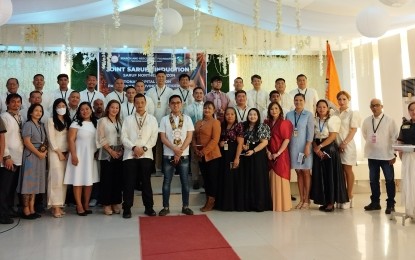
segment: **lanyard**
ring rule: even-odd
[[[119,123],[117,120],[115,125],[114,123],[108,116],[108,118],[110,121],[114,126],[116,130],[118,136],[120,134],[120,130]]]
[[[303,93],[304,97],[305,99],[306,97],[306,95],[308,90],[307,88],[304,94]],[[302,94],[299,89],[298,88],[298,93]]]
[[[65,95],[66,96],[64,96],[62,91],[60,90],[61,95],[62,99],[64,99],[66,102],[67,91],[64,91]]]
[[[20,114],[14,114],[10,112],[9,113],[13,118],[16,122],[17,123],[20,130],[21,132],[22,128],[22,122]],[[16,117],[17,115],[17,119]]]
[[[324,120],[322,125],[321,126],[320,119],[319,117],[319,123],[318,121],[320,133],[321,135],[324,128],[324,126],[326,122],[326,120]]]
[[[295,110],[294,111],[294,117],[295,121],[294,119],[295,123],[295,130],[297,130],[297,126],[303,111],[303,110],[299,113],[298,120],[296,114],[297,114]]]
[[[127,115],[129,115],[133,114],[133,111],[135,107],[134,108],[134,104],[133,106],[131,110],[131,112],[130,112],[128,103],[129,105],[129,103],[128,101],[126,105],[127,107]]]
[[[186,101],[188,97],[190,91],[189,90],[185,90],[187,93],[185,98],[183,95],[183,93],[180,86],[179,89],[179,90],[183,99],[183,103],[186,103]]]
[[[384,116],[383,114],[382,117],[376,127],[375,129],[374,124],[374,117],[372,117],[372,128],[374,133],[376,133],[377,129],[378,129],[381,122]]]
[[[158,93],[158,89],[157,91],[158,87],[156,85],[156,92],[158,99],[159,102],[162,95],[163,95],[166,89],[166,88],[165,86],[161,94],[159,96]]]
[[[43,134],[41,122],[38,122],[39,126],[39,128],[33,120],[32,121],[32,122],[35,126],[40,135],[40,139],[42,144],[44,142],[43,139]]]
[[[120,97],[117,92],[117,91],[114,90],[115,94],[117,95],[119,100],[121,104],[124,103],[125,97],[124,93],[122,93],[123,98],[122,101]]]
[[[243,121],[246,113],[247,108],[246,110],[246,108],[242,111],[244,111],[241,117],[241,112],[240,114],[239,109],[236,109],[241,120],[242,121]]]
[[[135,115],[136,122],[139,129],[140,130],[141,130],[143,126],[146,119],[146,115],[147,116],[146,114],[143,120],[140,116],[139,121],[141,122],[138,122],[137,117],[137,115]]]
[[[94,90],[91,100],[89,98],[89,91],[87,91],[86,95],[87,93],[87,98],[89,103],[92,104],[93,100],[94,100],[95,92]]]

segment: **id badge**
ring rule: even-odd
[[[371,141],[372,143],[376,143],[376,134],[375,133],[371,135]]]
[[[293,136],[296,137],[298,136],[298,130],[295,129],[293,132]]]
[[[161,108],[161,102],[159,100],[157,103],[157,108]]]
[[[228,144],[226,141],[224,144],[224,150],[227,151],[228,149]]]

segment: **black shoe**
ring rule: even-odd
[[[92,214],[93,213],[92,210],[85,210],[85,213],[88,214]]]
[[[87,216],[87,215],[86,211],[79,213],[81,212],[76,211],[77,215],[80,216]]]
[[[39,214],[35,212],[36,213],[31,214],[34,215],[35,218],[40,218],[43,216]]]
[[[291,199],[292,201],[296,201],[296,198],[295,197],[291,195]]]
[[[364,208],[366,211],[381,210],[381,206],[378,204],[370,203],[370,204],[364,207]]]
[[[323,205],[319,207],[320,212],[321,211],[325,211],[327,207],[327,205]]]
[[[195,181],[193,185],[193,189],[196,190],[200,189],[200,185],[199,182]]]
[[[22,219],[33,220],[37,218],[34,214],[24,215],[26,214],[22,213],[21,216]]]
[[[395,212],[395,210],[394,206],[390,207],[387,207],[385,211],[385,214],[392,214],[390,213]]]
[[[124,209],[122,216],[123,218],[128,219],[132,217],[131,213],[131,209]]]
[[[326,212],[334,212],[334,205],[329,208],[327,207],[323,210]]]
[[[170,211],[168,207],[163,208],[159,213],[159,216],[165,216],[170,213]]]
[[[194,215],[193,211],[189,208],[187,207],[182,207],[182,213],[186,215]]]
[[[13,224],[14,222],[14,220],[12,218],[8,217],[1,217],[0,220],[0,224]]]
[[[148,208],[150,209],[146,209],[144,213],[145,215],[150,216],[156,216],[157,215],[153,208]]]

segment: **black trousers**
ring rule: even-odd
[[[123,165],[121,160],[107,161],[109,160],[101,160],[100,163],[101,168],[100,185],[100,200],[101,204],[106,206],[110,205],[119,204],[122,202],[122,182],[123,178],[122,173],[123,175],[122,167]]]
[[[146,158],[141,159],[130,159],[123,161],[123,209],[129,209],[133,206],[134,198],[134,190],[137,179],[142,183],[142,197],[143,203],[146,209],[150,209],[153,208],[153,193],[151,183],[151,175],[153,164],[153,160]]]
[[[202,174],[204,182],[205,191],[207,196],[212,197],[216,197],[218,188],[218,171],[220,164],[220,158],[214,159],[207,162],[206,163],[205,158],[203,158],[199,163],[200,170]]]
[[[3,167],[0,168],[0,217],[7,216],[9,213],[10,208],[14,207],[14,203],[19,174],[20,167],[19,166],[15,168],[15,171],[10,171]]]

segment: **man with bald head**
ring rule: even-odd
[[[391,145],[396,142],[399,132],[397,127],[393,119],[383,113],[383,105],[381,100],[375,98],[370,101],[370,108],[373,114],[364,120],[361,128],[363,137],[366,141],[364,149],[364,154],[368,159],[370,185],[372,194],[371,197],[371,203],[363,208],[367,211],[379,210],[381,209],[380,200],[380,169],[382,169],[385,179],[387,199],[385,214],[389,214],[393,211],[395,211],[395,192],[394,169],[393,165],[396,160],[396,155]]]

